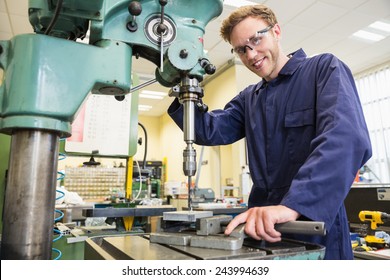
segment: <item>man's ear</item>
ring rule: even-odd
[[[279,24],[277,22],[272,29],[272,31],[274,35],[275,40],[278,41],[281,37],[281,28]]]

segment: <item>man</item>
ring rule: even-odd
[[[343,202],[359,169],[371,156],[371,147],[368,133],[357,92],[352,75],[347,66],[330,53],[308,58],[302,49],[288,55],[284,54],[280,45],[281,29],[272,10],[263,5],[243,6],[235,11],[222,23],[221,36],[232,45],[234,53],[238,55],[245,66],[263,79],[258,83],[247,87],[228,103],[223,110],[217,110],[207,113],[196,112],[196,143],[202,145],[220,145],[229,144],[246,137],[248,149],[249,164],[253,185],[249,199],[249,209],[232,220],[224,233],[229,235],[238,224],[245,223],[245,232],[254,239],[275,242],[280,241],[282,234],[274,229],[274,224],[297,220],[324,221],[327,233],[324,237],[293,234],[283,236],[289,238],[325,245],[325,259],[353,259],[347,218]],[[182,108],[176,99],[167,111],[178,125],[182,127]]]

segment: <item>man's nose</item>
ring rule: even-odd
[[[245,46],[246,48],[245,55],[248,60],[254,57],[255,55],[256,57],[256,53],[257,53],[255,49],[254,48],[247,45]]]

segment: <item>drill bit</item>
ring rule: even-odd
[[[192,187],[192,176],[188,176],[188,208],[191,213],[193,211],[192,198],[193,194]]]

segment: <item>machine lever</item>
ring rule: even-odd
[[[146,82],[134,87],[130,89],[130,93],[138,90],[154,83],[157,82],[157,79],[154,79],[150,80]]]
[[[132,19],[127,25],[127,29],[132,32],[135,32],[138,28],[136,21],[136,16],[138,16],[140,15],[142,11],[142,7],[139,1],[133,1],[129,3],[128,10],[131,15],[132,15]]]
[[[325,223],[323,222],[311,221],[292,221],[288,222],[279,224],[275,224],[275,229],[280,232],[282,233],[299,234],[312,235],[316,235],[325,236],[326,234]]]
[[[164,48],[163,50],[164,42],[164,34],[165,34],[167,30],[167,26],[164,23],[164,7],[167,3],[167,0],[159,0],[159,2],[161,6],[161,18],[160,23],[157,28],[157,32],[159,33],[161,37],[160,38],[160,72],[163,72],[163,62]]]
[[[312,235],[316,235],[325,236],[326,234],[325,223],[316,221],[291,221],[285,223],[275,224],[275,229],[282,233],[295,234]],[[245,222],[236,227],[230,235],[236,237],[244,237],[241,235],[245,234],[243,229],[245,228]],[[226,226],[230,221],[223,220],[221,223],[222,231],[224,231]],[[245,235],[244,239],[247,236]],[[216,233],[218,232],[214,232],[214,234]]]

